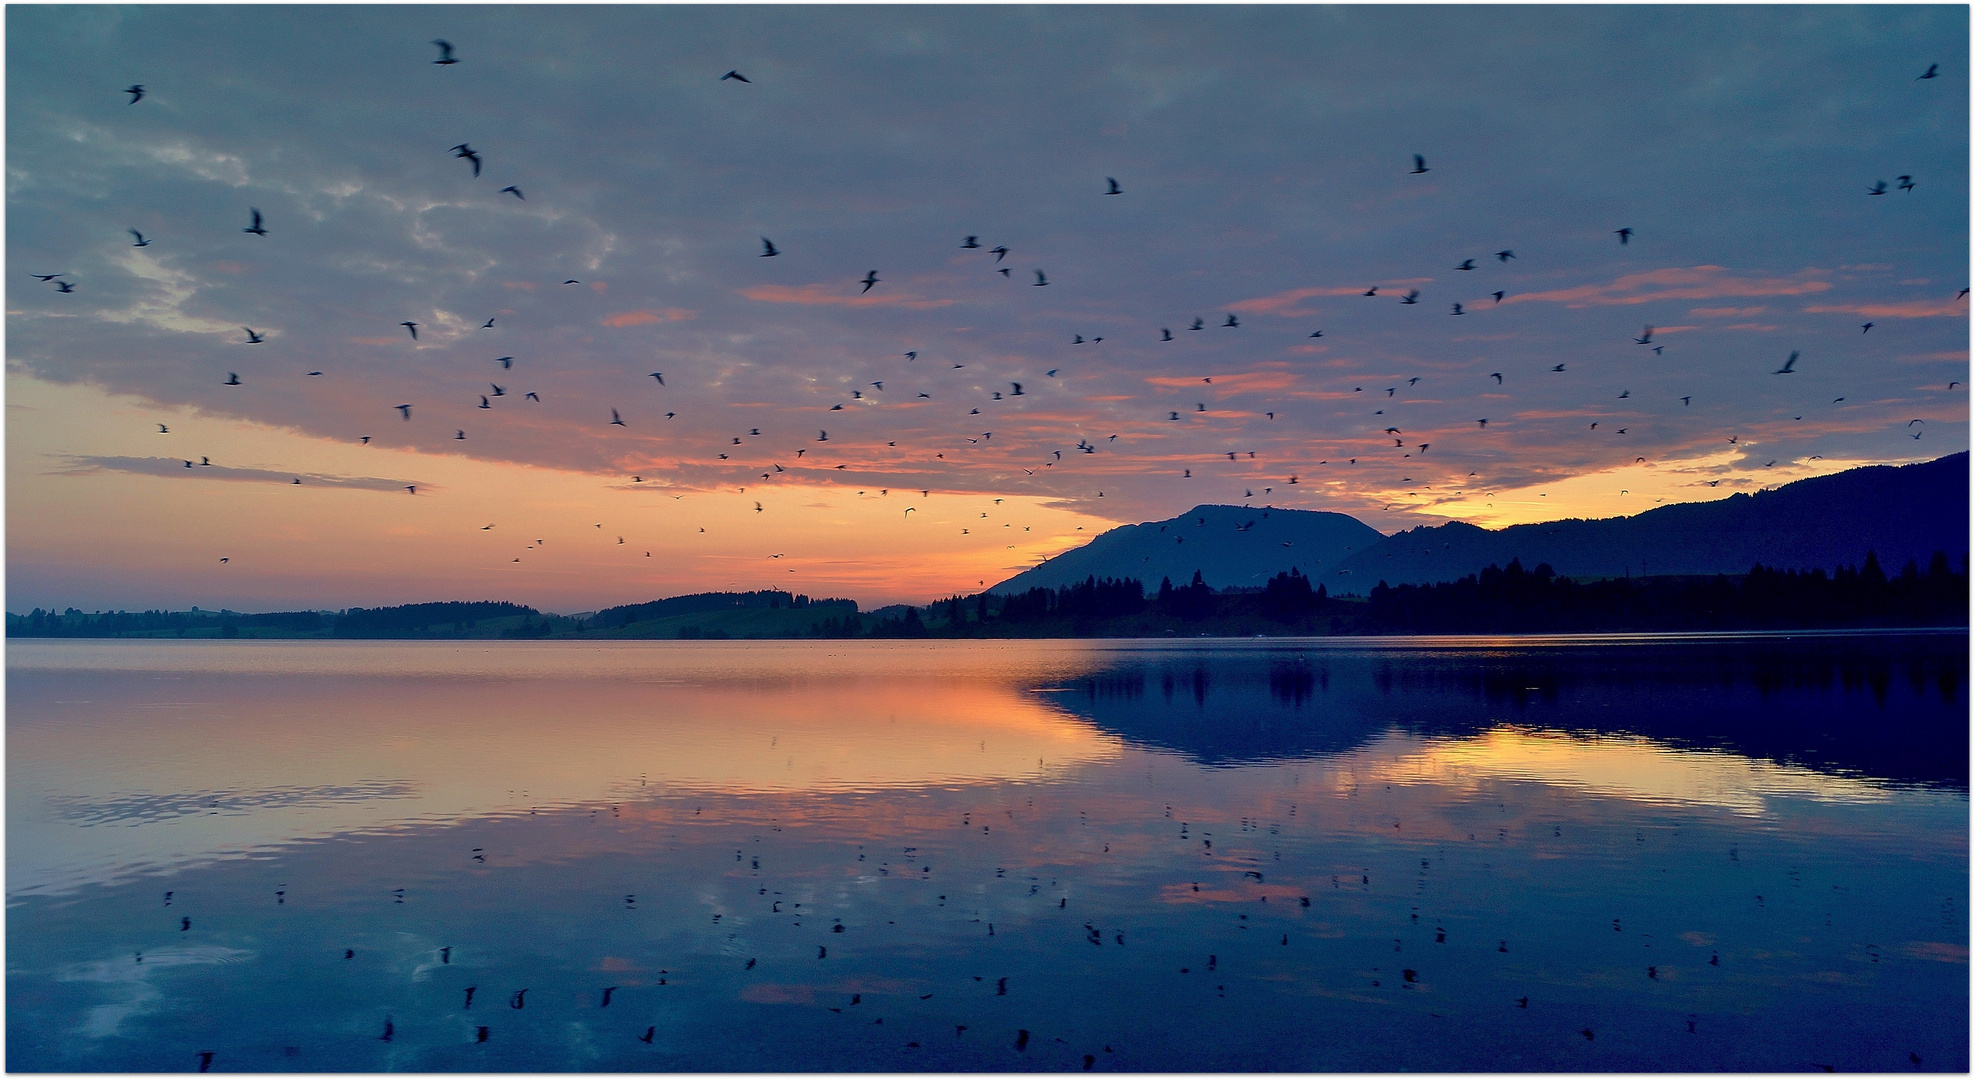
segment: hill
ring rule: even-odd
[[[1870,466],[1803,480],[1754,494],[1736,494],[1724,500],[1666,506],[1628,517],[1595,520],[1573,519],[1490,530],[1459,522],[1399,532],[1336,563],[1303,569],[1333,593],[1365,593],[1381,579],[1391,585],[1448,582],[1492,564],[1504,566],[1517,559],[1530,568],[1546,562],[1557,574],[1569,577],[1609,577],[1745,573],[1755,564],[1782,569],[1829,568],[1862,563],[1868,551],[1876,552],[1879,564],[1896,570],[1912,559],[1924,567],[1937,549],[1963,566],[1969,549],[1969,454],[1964,453],[1906,466]]]
[[[1211,588],[1262,588],[1273,575],[1294,565],[1310,572],[1327,569],[1383,540],[1381,533],[1345,514],[1285,509],[1259,509],[1220,505],[1199,505],[1180,517],[1111,529],[1080,548],[1059,555],[986,590],[993,595],[1015,595],[1033,588],[1060,588],[1082,582],[1087,576],[1138,579],[1151,591],[1164,577],[1185,586],[1197,571]]]

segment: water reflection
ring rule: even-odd
[[[1801,642],[1509,645],[1049,643],[834,646],[725,643],[474,647],[57,646],[9,650],[9,1062],[15,1069],[162,1069],[269,1070],[1084,1070],[1967,1069],[1967,729],[1925,752],[1967,705],[1965,636]]]

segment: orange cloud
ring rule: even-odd
[[[1726,268],[1711,265],[1687,268],[1669,268],[1621,276],[1609,284],[1584,286],[1511,296],[1504,302],[1552,301],[1574,307],[1634,304],[1671,299],[1713,299],[1741,296],[1788,296],[1823,292],[1831,287],[1829,282],[1812,280],[1800,276],[1787,278],[1739,278],[1727,276]]]
[[[1844,305],[1814,305],[1802,309],[1807,313],[1823,313],[1848,312],[1872,318],[1915,318],[1945,316],[1949,317],[1960,316],[1965,317],[1968,313],[1967,305],[1958,299],[1950,301],[1914,301],[1891,303]]]
[[[603,325],[611,327],[622,327],[688,320],[696,316],[696,311],[690,309],[672,308],[665,308],[657,311],[646,309],[617,313],[606,316],[602,321]]]
[[[1165,388],[1183,388],[1199,390],[1221,396],[1229,393],[1282,390],[1294,385],[1296,378],[1293,374],[1283,371],[1240,373],[1213,376],[1214,381],[1209,385],[1193,377],[1173,377],[1155,376],[1145,378],[1148,384]]]
[[[754,286],[740,291],[747,298],[766,302],[855,307],[876,306],[897,306],[915,310],[942,307],[953,304],[953,300],[920,300],[894,293],[842,295],[829,292],[830,286],[817,284],[796,287],[773,285]]]

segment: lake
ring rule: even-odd
[[[1230,1071],[1969,1070],[1969,641],[1956,634],[1661,635],[1494,639],[914,642],[8,642],[7,655],[7,1051],[11,1071]]]

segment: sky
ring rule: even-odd
[[[1215,503],[1347,512],[1384,532],[1459,518],[1483,526],[1643,512],[1868,464],[1927,460],[1968,448],[1969,25],[1966,6],[1662,7],[14,7],[7,8],[7,607],[329,609],[435,600],[501,598],[566,613],[696,591],[772,588],[879,604],[973,593],[1112,527]]]

